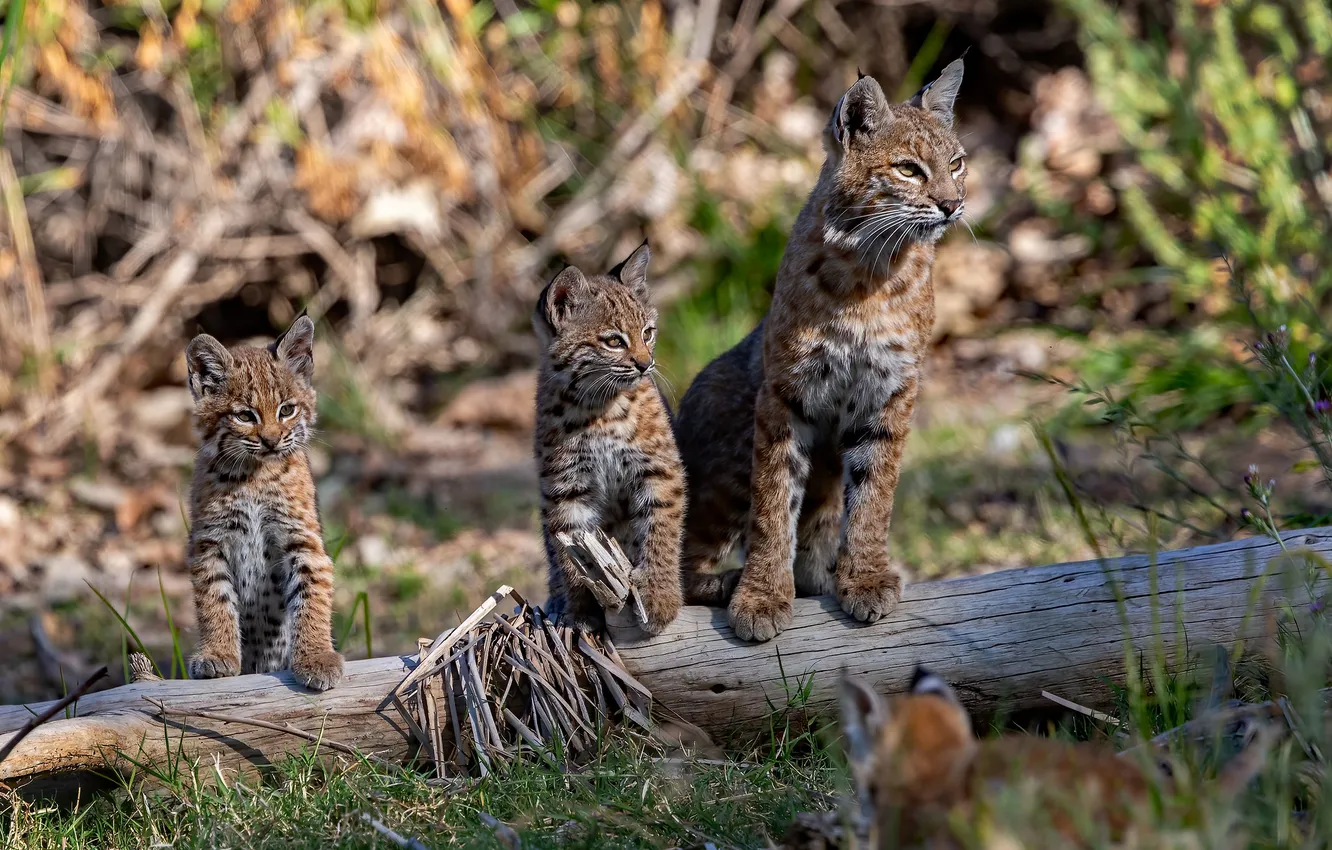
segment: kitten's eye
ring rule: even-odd
[[[279,409],[278,414],[281,419],[288,419],[295,415],[296,409],[294,405],[290,403],[284,403]]]
[[[615,335],[617,336],[608,336],[602,340],[603,344],[609,349],[614,350],[620,350],[626,347],[626,344],[624,340],[621,336]]]
[[[965,157],[960,156],[951,163],[951,169],[954,174],[960,173],[965,163]]]
[[[232,413],[234,419],[239,422],[245,424],[254,424],[258,423],[259,419],[258,415],[252,410],[239,410]]]
[[[656,332],[656,328],[650,326],[644,329],[643,334],[644,341],[650,343],[655,338]]]
[[[913,163],[898,163],[895,167],[900,175],[909,179],[918,179],[926,177],[924,170],[920,165]]]

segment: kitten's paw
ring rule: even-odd
[[[576,628],[586,633],[595,634],[603,630],[605,625],[605,615],[599,606],[594,603],[574,602],[563,596],[549,598],[544,608],[544,612],[549,619],[557,624]]]
[[[292,673],[300,683],[315,691],[325,691],[337,685],[343,677],[344,659],[340,654],[332,650],[296,657],[292,663]]]
[[[678,616],[682,603],[680,591],[677,586],[673,593],[669,591],[658,593],[654,595],[643,595],[644,609],[647,615],[646,621],[641,624],[642,630],[651,635],[661,634]]]
[[[687,580],[685,598],[689,604],[719,607],[727,605],[732,598],[742,573],[741,569],[733,569],[718,573],[700,573]]]
[[[188,673],[190,678],[195,680],[221,678],[236,676],[240,673],[240,658],[224,658],[217,655],[198,653],[191,658],[188,664]]]
[[[903,586],[902,575],[893,567],[885,567],[881,569],[860,571],[845,575],[838,573],[836,590],[841,608],[850,616],[860,622],[873,623],[895,610],[901,598]]]
[[[793,619],[792,599],[783,597],[778,598],[751,590],[739,588],[730,602],[728,613],[728,621],[736,636],[742,640],[762,642],[770,640],[790,625]]]

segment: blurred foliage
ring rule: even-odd
[[[754,228],[742,231],[721,208],[719,201],[702,192],[690,222],[710,247],[714,255],[694,262],[697,281],[690,294],[670,304],[661,323],[673,330],[660,338],[658,357],[678,401],[694,376],[710,361],[742,340],[766,313],[795,210],[787,210],[792,215],[778,215],[755,224]]]
[[[1193,428],[1229,411],[1245,419],[1266,412],[1259,371],[1245,369],[1246,354],[1239,341],[1284,326],[1293,357],[1301,360],[1328,347],[1321,315],[1332,293],[1332,180],[1327,171],[1332,102],[1328,73],[1332,52],[1332,7],[1321,1],[1198,3],[1180,0],[1158,20],[1133,20],[1104,0],[1063,0],[1079,22],[1088,70],[1098,96],[1121,132],[1132,163],[1115,177],[1121,215],[1171,282],[1172,316],[1166,325],[1123,335],[1091,348],[1079,363],[1079,376],[1091,386],[1110,387],[1168,427]],[[1069,224],[1070,211],[1046,202],[1043,211]],[[1080,221],[1082,232],[1096,233],[1096,222]]]

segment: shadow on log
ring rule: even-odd
[[[1284,582],[1282,564],[1302,565],[1301,551],[1332,555],[1332,527],[1286,534],[1283,547],[1270,539],[1252,539],[1144,556],[1020,569],[910,586],[893,615],[871,626],[850,621],[830,598],[796,600],[794,624],[770,644],[746,644],[732,637],[723,610],[688,607],[664,634],[648,639],[631,627],[610,626],[625,667],[652,692],[657,705],[715,735],[749,729],[812,679],[807,709],[833,711],[837,674],[844,671],[873,681],[886,694],[904,689],[917,662],[950,680],[968,707],[983,714],[1001,706],[1015,710],[1041,706],[1043,690],[1088,707],[1114,708],[1108,681],[1122,681],[1126,633],[1141,651],[1159,646],[1173,664],[1183,650],[1174,625],[1181,621],[1190,647],[1264,642],[1272,636],[1272,619],[1283,601],[1300,610],[1307,602],[1302,582]],[[211,681],[146,681],[87,696],[76,703],[77,717],[51,721],[32,732],[0,766],[0,781],[13,784],[56,775],[138,763],[164,765],[184,757],[212,770],[251,772],[282,756],[313,745],[290,733],[199,718],[162,720],[159,705],[178,718],[197,710],[289,725],[381,758],[404,760],[414,750],[412,735],[384,700],[410,670],[412,658],[405,656],[349,662],[342,685],[321,695],[306,691],[287,674],[245,676]],[[52,704],[0,707],[0,747],[33,716]]]

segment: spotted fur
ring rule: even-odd
[[[588,590],[569,581],[572,565],[554,541],[557,532],[602,529],[620,544],[634,568],[632,577],[644,600],[647,632],[659,633],[677,616],[681,603],[679,558],[685,499],[683,470],[673,437],[666,403],[653,382],[657,312],[649,305],[647,279],[650,251],[646,242],[610,273],[589,278],[572,266],[555,277],[542,293],[532,320],[543,350],[539,372],[535,449],[540,475],[542,525],[548,558],[551,610],[583,628],[597,631],[604,623],[603,613]]]
[[[324,548],[314,485],[306,449],[316,417],[312,320],[303,316],[269,348],[239,347],[229,350],[208,334],[196,336],[187,347],[189,386],[195,401],[195,426],[201,442],[191,488],[189,558],[199,632],[198,649],[188,665],[191,678],[211,678],[276,671],[289,666],[300,682],[320,692],[334,686],[342,677],[343,659],[333,648],[331,632],[333,565]]]
[[[682,400],[675,430],[690,484],[683,564],[686,600],[700,604],[729,604],[729,622],[740,639],[769,640],[790,624],[793,596],[836,593],[844,610],[858,620],[872,622],[890,612],[900,598],[903,580],[888,558],[888,530],[900,465],[934,321],[934,300],[930,276],[935,243],[964,210],[966,164],[962,146],[952,129],[953,102],[963,75],[959,59],[909,103],[889,104],[875,79],[863,76],[840,99],[825,129],[826,163],[794,227],[782,260],[769,313],[747,338],[703,369]],[[746,549],[743,571],[715,572],[722,559],[739,543]]]

